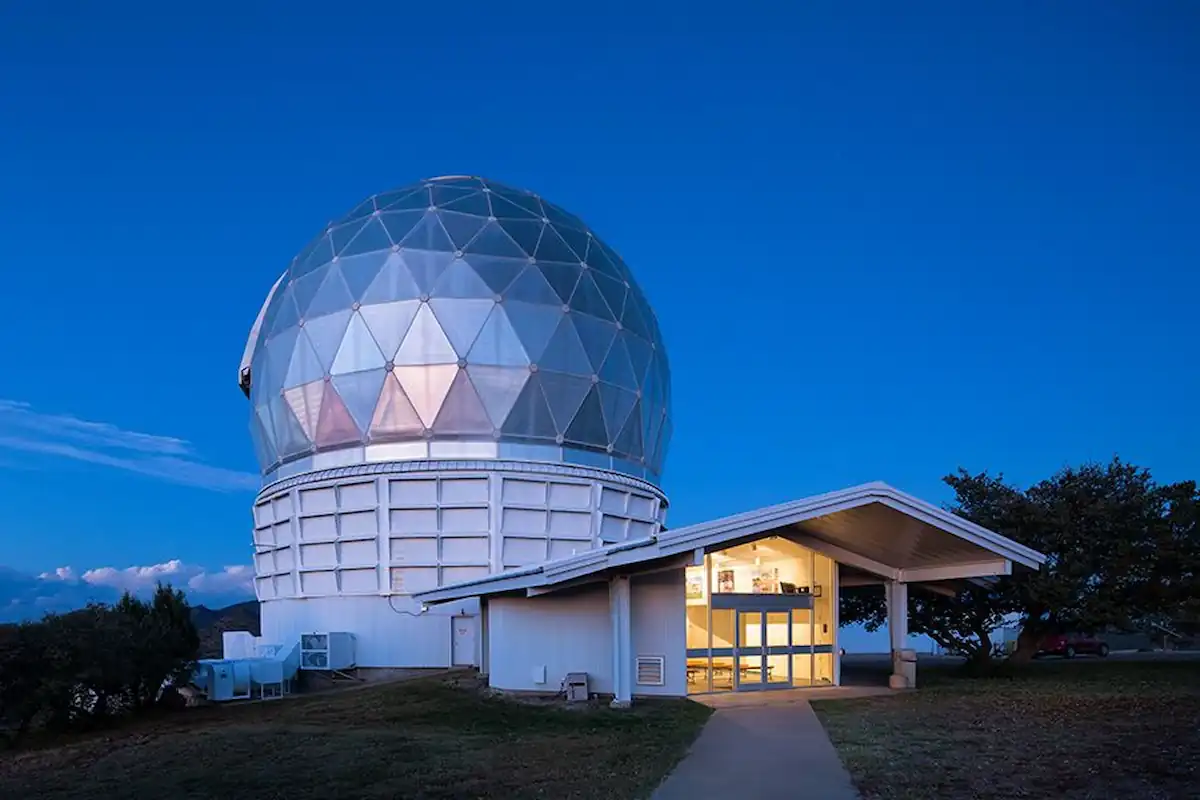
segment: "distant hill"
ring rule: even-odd
[[[192,608],[193,621],[200,635],[200,658],[221,658],[223,649],[222,634],[226,631],[248,631],[257,636],[260,632],[259,602],[252,600],[217,609],[210,609],[202,605]]]

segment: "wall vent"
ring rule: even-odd
[[[636,684],[641,685],[663,686],[665,681],[665,658],[661,656],[636,656]]]

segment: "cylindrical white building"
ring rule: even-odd
[[[251,429],[265,484],[254,505],[256,587],[265,639],[286,643],[311,630],[354,632],[359,666],[431,666],[477,662],[477,603],[470,601],[424,613],[410,594],[659,532],[667,503],[657,485],[670,433],[670,371],[655,316],[622,259],[574,216],[534,195],[475,177],[440,177],[369,198],[314,239],[275,283],[252,329],[238,378],[252,405]]]

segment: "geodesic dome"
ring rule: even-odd
[[[574,216],[535,195],[476,177],[443,177],[373,196],[333,223],[303,249],[271,291],[252,332],[240,378],[253,406],[251,430],[264,475],[316,453],[397,442],[495,442],[495,457],[528,458],[600,466],[655,480],[660,472],[670,434],[669,364],[654,315],[623,260]]]

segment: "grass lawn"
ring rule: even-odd
[[[443,676],[264,703],[187,710],[102,733],[0,755],[0,797],[73,799],[122,798],[286,798],[290,800],[351,798],[645,798],[686,751],[711,710],[684,700],[641,701],[625,712],[601,708],[569,709],[497,699]]]
[[[917,693],[852,700],[823,701],[812,704],[865,798],[1139,798],[1200,798],[1200,661],[1133,661],[1082,659],[1075,661],[1039,661],[1008,677],[976,680],[957,676],[951,669],[920,669],[921,688]]]

